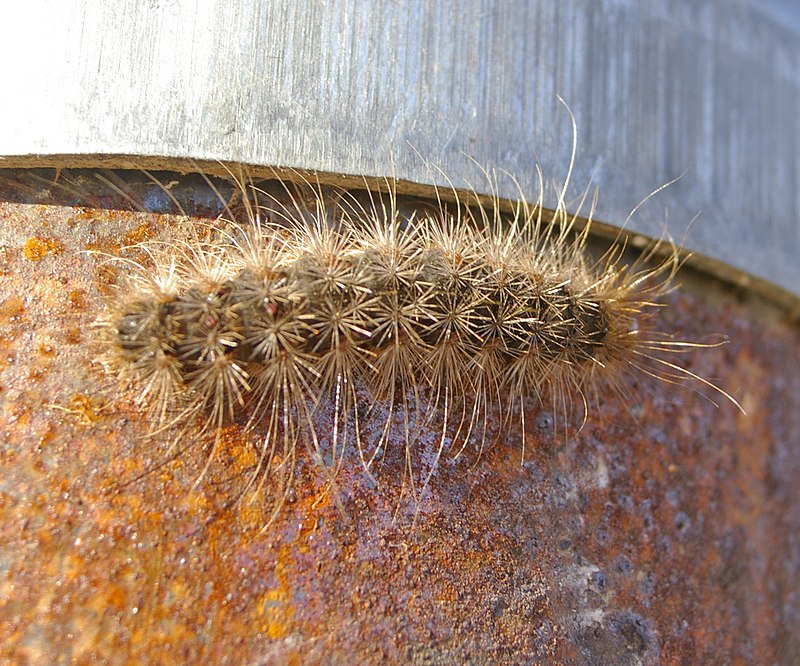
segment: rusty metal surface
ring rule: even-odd
[[[301,455],[295,492],[269,529],[262,530],[269,501],[224,510],[255,455],[235,425],[226,430],[224,453],[208,476],[194,486],[207,454],[199,445],[172,459],[165,438],[146,437],[150,424],[98,365],[90,327],[101,308],[114,269],[86,249],[114,253],[121,245],[146,238],[178,237],[187,226],[178,217],[132,212],[123,197],[100,187],[91,207],[41,177],[37,182],[7,171],[0,183],[0,538],[0,657],[6,663],[376,663],[380,661],[420,663],[798,663],[800,655],[800,506],[800,346],[796,327],[766,305],[690,274],[663,312],[661,326],[688,340],[725,333],[731,344],[687,354],[688,367],[735,393],[749,413],[745,418],[727,403],[717,407],[688,389],[639,378],[627,404],[604,392],[580,434],[557,436],[547,413],[529,412],[527,449],[521,465],[519,425],[497,436],[489,450],[442,463],[417,505],[402,496],[403,461],[399,447],[390,450],[372,485],[355,457],[347,460],[331,491],[320,468]],[[71,185],[84,193],[93,183],[77,179]],[[204,200],[200,213],[215,213],[213,200]]]

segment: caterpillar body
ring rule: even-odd
[[[553,220],[545,220],[541,198],[534,204],[520,202],[507,214],[498,198],[473,205],[437,201],[411,209],[400,205],[391,181],[383,194],[371,190],[362,195],[326,190],[317,184],[284,185],[282,194],[258,185],[242,173],[236,178],[239,200],[196,242],[141,245],[145,259],[125,262],[131,269],[102,322],[109,365],[139,386],[139,402],[148,404],[159,424],[170,424],[201,414],[206,429],[218,433],[225,422],[246,414],[246,429],[259,432],[259,473],[276,456],[292,460],[303,441],[317,455],[322,447],[315,426],[316,413],[326,404],[333,407],[332,458],[337,461],[355,448],[368,473],[389,441],[395,415],[400,414],[408,462],[421,432],[436,427],[435,461],[448,447],[458,453],[472,439],[485,442],[487,416],[495,410],[503,422],[518,414],[524,421],[527,402],[551,403],[554,413],[566,414],[577,401],[585,415],[595,387],[606,382],[621,391],[628,368],[670,381],[691,376],[736,402],[715,385],[664,357],[694,345],[654,331],[647,325],[659,297],[668,290],[681,261],[673,245],[664,260],[652,261],[662,242],[632,263],[621,262],[624,244],[618,243],[597,260],[585,252],[589,224],[578,232],[561,193]],[[367,442],[365,424],[376,419],[378,435]]]

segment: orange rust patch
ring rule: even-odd
[[[123,245],[135,245],[152,238],[154,231],[152,225],[148,222],[146,222],[141,224],[123,236]]]
[[[41,343],[38,348],[40,355],[49,357],[55,355],[56,351],[52,344],[48,343]]]
[[[28,378],[32,381],[36,382],[40,382],[44,378],[47,373],[48,369],[47,367],[36,367],[29,370],[28,374]]]
[[[0,304],[0,325],[4,326],[22,321],[26,310],[26,306],[23,297],[16,295],[12,295]]]
[[[83,423],[87,425],[98,422],[102,418],[103,408],[103,404],[100,399],[80,393],[75,393],[66,405],[53,405],[57,410],[76,416]]]
[[[0,335],[0,369],[14,363],[16,359],[14,348],[15,337],[10,334]]]
[[[71,345],[78,344],[82,339],[82,333],[80,328],[74,326],[69,328],[65,329],[63,337],[65,343]]]
[[[85,310],[87,305],[86,296],[84,291],[80,289],[76,289],[69,292],[68,299],[70,308],[77,310]]]
[[[23,256],[29,261],[38,262],[45,258],[48,254],[59,255],[63,253],[64,247],[62,243],[52,238],[30,237],[23,247]]]
[[[295,565],[291,547],[285,544],[280,548],[274,568],[274,575],[277,583],[275,587],[266,591],[255,606],[257,620],[260,631],[266,633],[269,638],[274,639],[284,638],[289,632],[293,625],[294,609],[291,602],[292,597],[289,573],[295,569]]]

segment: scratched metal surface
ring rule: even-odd
[[[556,98],[562,95],[577,118],[579,154],[571,196],[593,181],[603,193],[596,217],[618,227],[647,192],[686,173],[630,222],[630,229],[658,237],[666,225],[673,237],[712,260],[706,265],[728,279],[755,282],[765,291],[800,292],[800,11],[789,1],[693,0],[642,3],[631,0],[551,0],[496,2],[488,0],[338,0],[331,2],[192,0],[34,0],[5,9],[6,33],[0,43],[0,151],[8,166],[129,165],[135,156],[138,164],[186,169],[186,159],[317,170],[336,180],[348,174],[397,178],[419,185],[443,180],[425,164],[428,159],[458,185],[488,190],[479,166],[505,169],[517,176],[528,199],[537,195],[536,163],[555,181],[567,173],[572,141],[569,117]],[[515,188],[507,182],[500,193],[517,199]]]
[[[687,354],[688,367],[735,393],[749,413],[745,418],[727,403],[718,408],[687,389],[638,378],[626,403],[604,392],[580,434],[558,438],[547,414],[532,408],[528,416],[528,448],[522,463],[519,424],[500,432],[487,452],[442,463],[418,507],[401,498],[402,442],[390,450],[372,486],[355,456],[346,462],[331,493],[319,468],[301,456],[296,491],[270,528],[262,531],[269,501],[222,511],[254,462],[254,451],[235,425],[226,429],[222,456],[201,484],[194,486],[207,454],[200,443],[172,460],[166,435],[146,437],[152,427],[125,391],[98,367],[90,324],[102,311],[116,268],[101,255],[145,239],[186,237],[193,226],[175,215],[133,212],[131,203],[89,175],[60,174],[66,190],[53,185],[54,172],[3,172],[0,195],[0,661],[15,664],[94,663],[553,663],[576,664],[750,663],[793,664],[800,662],[800,496],[796,490],[800,471],[800,337],[780,312],[702,276],[682,275],[683,289],[673,294],[659,324],[684,339],[702,339],[711,332],[730,336],[730,344]],[[199,180],[161,175],[194,214],[214,216],[218,205]],[[139,174],[124,189],[153,210],[170,205],[164,193]]]

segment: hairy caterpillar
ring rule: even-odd
[[[589,224],[577,232],[562,187],[553,220],[545,220],[541,197],[532,205],[522,200],[507,214],[497,197],[471,206],[439,196],[434,203],[411,207],[401,202],[391,181],[383,194],[372,190],[358,195],[304,182],[299,185],[254,183],[242,170],[235,178],[239,198],[197,242],[139,244],[140,260],[124,260],[130,274],[102,319],[107,365],[139,386],[139,402],[147,404],[162,428],[202,414],[204,429],[218,434],[207,467],[221,443],[218,433],[228,420],[244,419],[247,432],[258,432],[258,477],[276,456],[291,468],[298,448],[306,445],[316,457],[325,457],[315,424],[320,409],[332,410],[333,425],[326,452],[334,468],[354,449],[368,473],[389,444],[397,417],[408,467],[423,432],[435,431],[435,464],[448,447],[458,453],[474,438],[483,446],[489,413],[498,413],[503,424],[519,415],[524,457],[526,403],[550,404],[554,412],[565,416],[577,402],[586,417],[593,390],[602,382],[622,393],[626,371],[640,371],[670,382],[687,377],[700,381],[736,404],[731,395],[664,356],[699,344],[674,340],[647,327],[659,297],[667,291],[682,260],[671,244],[666,259],[652,262],[662,242],[630,264],[622,263],[624,244],[617,243],[597,260],[585,253]]]

